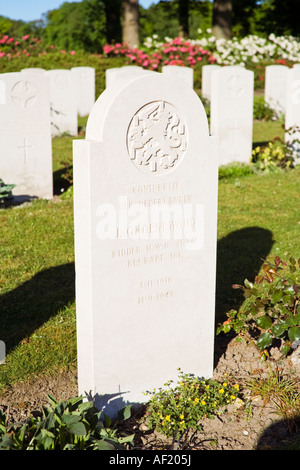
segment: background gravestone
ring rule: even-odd
[[[77,113],[81,116],[88,116],[95,102],[95,69],[92,67],[84,67],[73,67],[71,70],[75,84],[76,95],[77,109]]]
[[[106,69],[105,73],[106,79],[106,87],[110,86],[111,85],[117,80],[125,78],[135,77],[141,75],[150,73],[154,73],[148,70],[141,68],[143,67],[133,65],[129,65],[129,66],[118,67]]]
[[[194,71],[191,67],[187,67],[172,65],[167,65],[162,67],[162,73],[163,73],[171,77],[178,78],[184,80],[187,84],[193,88],[194,82]]]
[[[20,72],[16,73],[0,74],[0,177],[8,184],[15,184],[16,186],[13,190],[13,194],[17,196],[34,196],[44,198],[51,198],[53,194],[52,169],[52,151],[49,97],[49,84],[46,76],[40,74]]]
[[[211,134],[219,137],[219,165],[225,165],[234,162],[249,163],[252,151],[253,111],[254,73],[239,66],[226,66],[214,71],[212,75],[211,104],[210,110],[211,126]]]
[[[265,100],[266,104],[268,104],[270,108],[274,110],[278,116],[285,114],[286,108],[287,79],[287,75],[288,67],[281,65],[271,65],[266,67],[265,72]]]
[[[212,73],[220,68],[220,66],[211,64],[207,65],[202,66],[202,97],[207,99],[210,100],[211,96],[211,83]]]
[[[290,143],[293,147],[297,154],[297,162],[300,162],[300,64],[297,65],[299,66],[288,69],[287,76],[286,91],[287,95],[286,102],[285,129],[286,129],[285,138],[286,142]]]
[[[65,132],[71,135],[76,136],[78,132],[78,123],[77,106],[75,84],[70,70],[58,69],[46,71],[46,75],[49,77],[50,83],[50,96],[51,114],[52,136],[57,136],[62,134]]]
[[[186,373],[193,373],[201,377],[211,377],[213,372],[214,325],[216,262],[217,194],[218,178],[217,139],[209,136],[207,119],[203,105],[194,91],[184,81],[170,78],[158,73],[151,73],[127,80],[122,80],[106,89],[96,102],[89,116],[85,140],[74,141],[73,163],[74,167],[74,200],[76,291],[79,393],[94,399],[96,406],[112,416],[127,403],[141,403],[146,401],[144,392],[163,385],[169,379],[178,380],[178,366]]]

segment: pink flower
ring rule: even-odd
[[[19,41],[15,41],[15,45],[19,45]]]
[[[5,56],[5,52],[0,52],[0,57],[4,57]]]
[[[27,40],[29,38],[29,34],[26,35],[22,37],[23,40]]]
[[[74,50],[70,52],[71,55],[75,55],[75,51]]]
[[[65,50],[61,50],[61,53],[66,53],[66,51]]]
[[[10,43],[14,41],[14,38],[9,38],[7,42],[8,43]]]

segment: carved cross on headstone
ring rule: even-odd
[[[12,87],[11,94],[12,101],[18,106],[23,107],[21,108],[26,108],[33,105],[37,95],[37,92],[33,84],[26,80],[20,80]]]
[[[227,88],[230,93],[231,97],[235,99],[239,98],[243,94],[245,87],[244,81],[242,77],[238,75],[232,75],[228,80],[227,84]]]
[[[28,149],[32,149],[33,147],[28,143],[26,138],[24,138],[23,141],[24,142],[23,145],[17,147],[20,149],[23,149],[24,153],[24,164],[26,167],[27,163],[27,151]]]

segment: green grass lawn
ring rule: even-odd
[[[62,369],[76,366],[76,336],[74,252],[73,235],[73,198],[56,198],[52,201],[37,200],[19,207],[0,208],[0,313],[0,339],[5,342],[7,350],[6,364],[0,365],[0,392],[17,382],[36,375],[53,374]],[[245,278],[251,279],[260,271],[262,260],[277,255],[283,258],[290,256],[300,257],[299,239],[300,231],[300,216],[299,212],[300,198],[300,168],[288,172],[227,178],[219,180],[218,237],[216,314],[217,321],[223,318],[228,309],[237,307],[242,300],[232,288],[232,283],[243,283]],[[61,194],[61,188],[66,188],[66,181],[61,177],[65,166],[61,162],[72,162],[72,137],[65,136],[53,139],[53,164],[55,189],[57,194]],[[279,122],[254,122],[253,143],[268,141],[284,133]],[[79,124],[83,129],[87,120],[82,119]]]

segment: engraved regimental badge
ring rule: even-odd
[[[187,129],[186,124],[173,105],[164,101],[156,101],[147,104],[140,109],[133,117],[128,128],[127,139],[127,147],[130,158],[135,166],[145,172],[156,174],[165,174],[173,169],[180,163],[184,156],[187,148]]]

